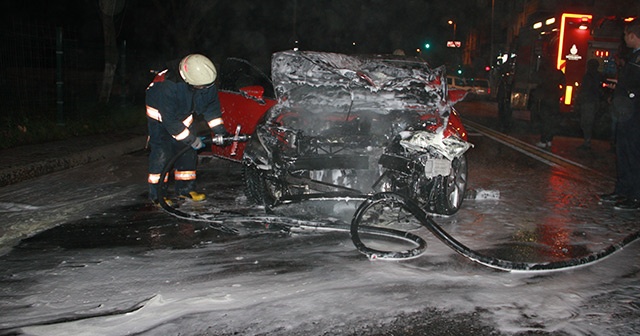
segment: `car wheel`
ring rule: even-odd
[[[245,163],[242,167],[245,184],[244,189],[244,193],[250,203],[252,203],[260,205],[264,205],[264,179],[261,174],[259,170],[253,165],[246,165]]]
[[[463,155],[453,160],[452,165],[451,174],[445,177],[441,177],[441,181],[436,188],[435,201],[435,213],[446,215],[451,215],[457,212],[461,206],[466,192],[467,184],[467,177],[468,170],[466,156]]]
[[[249,164],[250,165],[245,164],[243,167],[243,174],[245,182],[245,186],[244,191],[245,195],[251,203],[268,207],[275,205],[287,192],[286,188],[276,181],[265,176],[266,172],[257,168],[255,165]]]

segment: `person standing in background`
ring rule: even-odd
[[[511,74],[509,71],[502,71],[499,79],[496,96],[498,105],[498,109],[499,127],[500,131],[505,133],[509,132],[512,126],[512,108],[511,104],[512,84],[513,82]]]
[[[613,95],[613,108],[617,118],[615,135],[616,143],[616,181],[613,193],[605,194],[600,196],[600,201],[604,203],[615,203],[614,208],[620,210],[640,210],[640,19],[636,19],[627,25],[624,32],[624,40],[627,46],[634,51],[619,71],[618,80]]]
[[[552,145],[552,141],[556,131],[556,125],[560,110],[560,100],[565,83],[565,76],[561,71],[551,66],[544,60],[540,65],[536,82],[537,86],[535,90],[536,94],[536,104],[538,116],[540,120],[540,140],[536,145],[537,147],[550,149]]]
[[[604,93],[602,87],[604,81],[604,77],[598,70],[600,64],[597,59],[590,59],[587,63],[587,69],[582,79],[579,93],[577,99],[580,116],[580,125],[583,132],[583,143],[577,148],[583,150],[590,150],[593,133],[595,118],[600,108]]]

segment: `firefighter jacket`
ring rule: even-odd
[[[224,134],[226,131],[224,127],[217,89],[214,85],[204,88],[196,89],[179,79],[173,80],[170,70],[164,70],[156,75],[152,83],[148,86],[146,94],[146,113],[149,118],[160,122],[173,138],[190,146],[195,140],[197,135],[190,128],[193,122],[195,114],[202,115],[210,128],[217,134]]]

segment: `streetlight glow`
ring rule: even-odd
[[[456,38],[456,22],[455,22],[452,20],[448,20],[448,24],[453,26],[453,39],[455,42]]]

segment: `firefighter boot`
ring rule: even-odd
[[[163,197],[164,202],[170,207],[175,207],[175,205],[174,201],[169,198],[165,197]],[[162,207],[159,200],[157,199],[153,199],[155,200],[152,200],[153,205],[157,206],[158,207]]]
[[[191,191],[186,194],[184,194],[180,195],[180,198],[185,199],[187,199],[198,202],[206,199],[206,195],[202,193],[199,193],[195,191]]]

